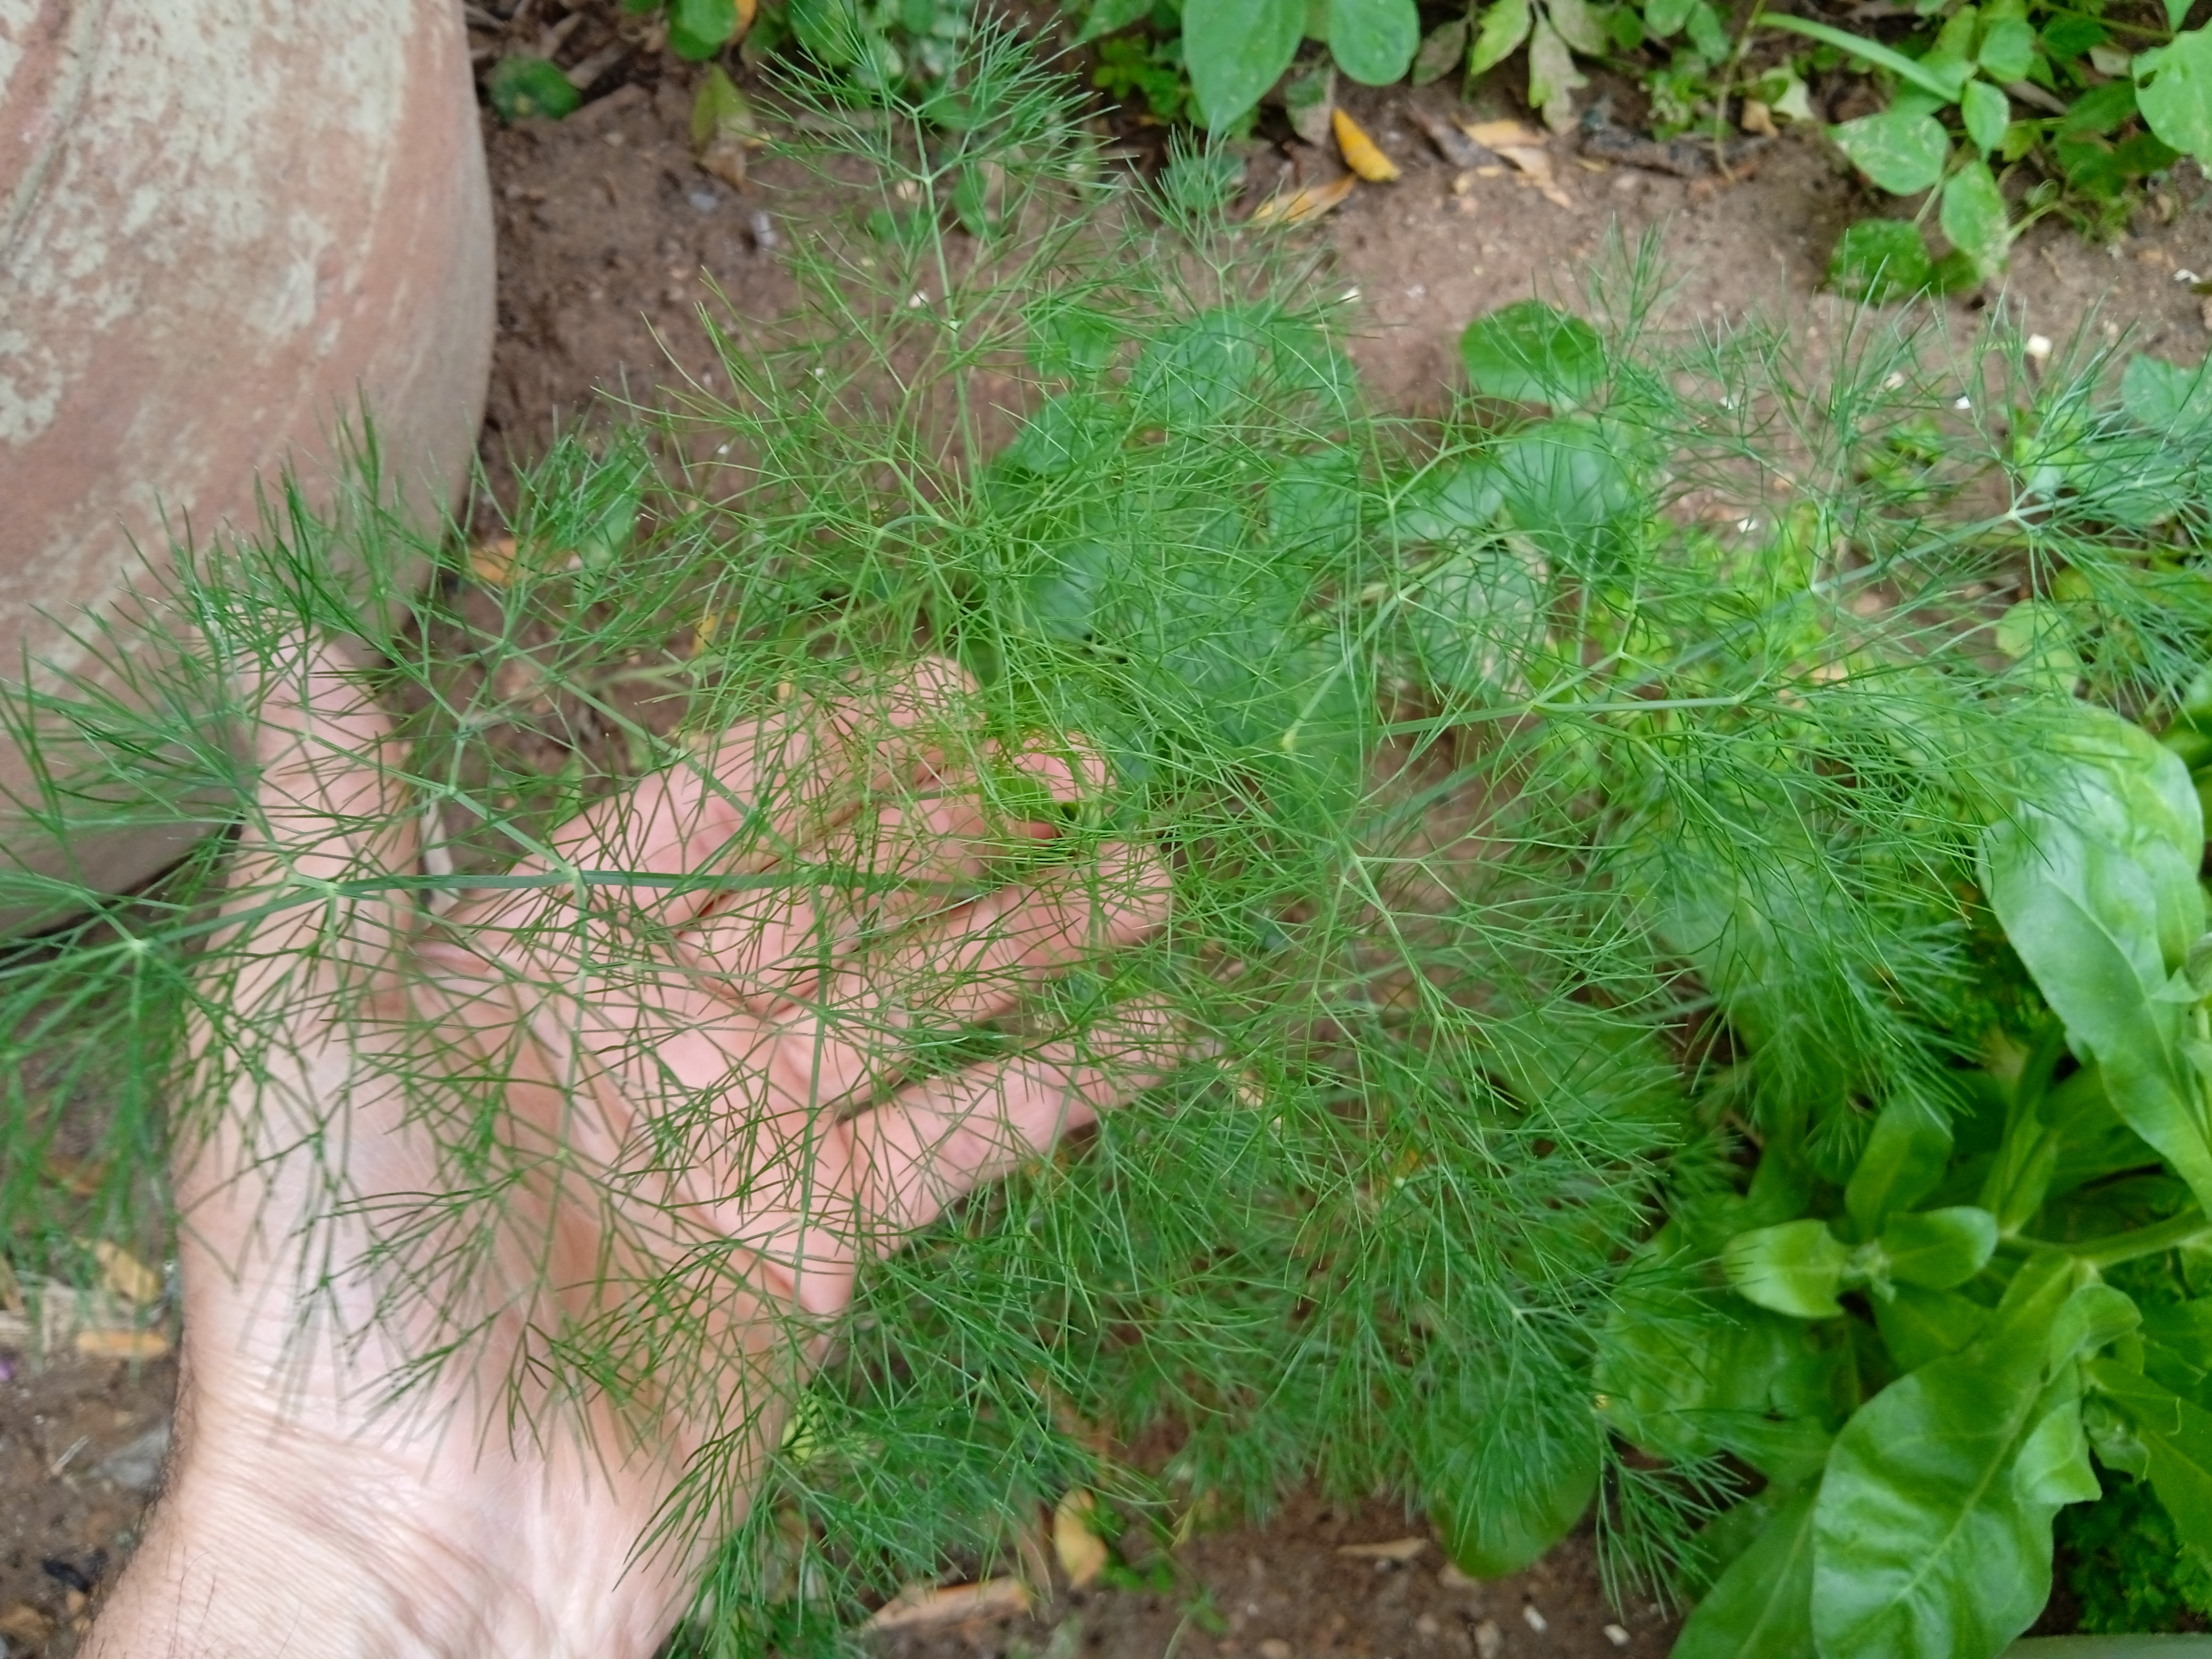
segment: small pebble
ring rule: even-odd
[[[781,246],[781,239],[769,216],[764,210],[755,209],[750,212],[747,221],[748,231],[756,251],[771,253]]]
[[[1479,1659],[1496,1659],[1503,1646],[1503,1634],[1498,1626],[1492,1620],[1485,1619],[1475,1626],[1474,1634]]]
[[[2039,363],[2050,358],[2054,344],[2048,337],[2041,334],[2031,334],[2025,343],[2026,356]]]
[[[1616,1648],[1626,1648],[1631,1639],[1629,1632],[1624,1627],[1617,1624],[1607,1624],[1602,1627],[1602,1632],[1610,1644]]]
[[[1416,1620],[1415,1626],[1416,1632],[1425,1637],[1433,1637],[1439,1633],[1441,1629],[1440,1623],[1433,1614],[1423,1613]]]
[[[1257,1650],[1263,1659],[1290,1659],[1292,1650],[1289,1642],[1279,1638],[1270,1638],[1261,1640],[1257,1645]]]
[[[718,199],[713,192],[704,190],[695,190],[688,193],[688,201],[694,209],[702,213],[713,212],[719,204]]]
[[[1543,1633],[1548,1629],[1548,1621],[1541,1613],[1532,1604],[1524,1604],[1522,1610],[1523,1619],[1532,1632],[1540,1634]]]

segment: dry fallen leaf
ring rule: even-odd
[[[118,1327],[78,1330],[72,1346],[80,1357],[104,1360],[145,1362],[158,1359],[167,1354],[170,1346],[167,1336],[158,1331],[140,1331]]]
[[[1574,205],[1572,199],[1556,183],[1550,150],[1540,143],[1523,143],[1497,142],[1490,146],[1520,172],[1527,182],[1556,206],[1572,211]]]
[[[162,1276],[123,1247],[104,1239],[93,1243],[92,1253],[101,1270],[105,1284],[114,1293],[127,1301],[143,1306],[159,1301],[163,1292]]]
[[[1401,178],[1401,169],[1342,108],[1333,112],[1333,128],[1338,147],[1347,166],[1360,178],[1371,183],[1392,182]]]
[[[479,544],[471,548],[468,557],[471,572],[479,580],[493,586],[504,586],[512,575],[517,555],[516,538],[503,535]]]
[[[1547,142],[1544,133],[1510,118],[1474,123],[1462,122],[1457,124],[1467,137],[1481,145],[1502,152],[1504,146],[1541,147]]]
[[[1285,194],[1279,193],[1261,203],[1250,217],[1254,224],[1279,223],[1291,226],[1321,217],[1341,204],[1354,189],[1358,179],[1348,173],[1324,184],[1310,186]]]
[[[880,1630],[928,1627],[969,1620],[1008,1617],[1027,1611],[1032,1603],[1030,1593],[1018,1579],[1008,1576],[979,1583],[945,1587],[911,1584],[877,1611],[867,1622],[867,1627]]]
[[[1091,1527],[1090,1517],[1094,1506],[1091,1493],[1079,1489],[1066,1493],[1055,1508],[1053,1526],[1054,1551],[1072,1588],[1083,1588],[1096,1580],[1109,1561],[1109,1547]]]
[[[1778,131],[1769,106],[1761,100],[1747,99],[1741,106],[1741,125],[1745,132],[1770,138],[1778,137]]]
[[[1343,1557],[1400,1563],[1411,1560],[1421,1554],[1428,1547],[1429,1540],[1421,1536],[1409,1536],[1389,1540],[1340,1546],[1335,1553]]]

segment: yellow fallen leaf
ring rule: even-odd
[[[909,1585],[875,1613],[867,1622],[868,1628],[881,1630],[927,1627],[969,1620],[1007,1617],[1027,1611],[1032,1603],[1030,1593],[1018,1578],[1005,1577],[975,1583],[951,1586]]]
[[[1083,1588],[1095,1580],[1104,1569],[1109,1560],[1109,1547],[1091,1528],[1089,1518],[1093,1509],[1092,1494],[1079,1489],[1065,1495],[1055,1508],[1053,1528],[1054,1550],[1072,1588]]]
[[[1253,224],[1279,223],[1285,225],[1303,223],[1325,215],[1346,200],[1358,182],[1349,172],[1325,184],[1307,187],[1287,194],[1279,193],[1260,204],[1251,216]]]
[[[164,1289],[162,1277],[129,1250],[109,1241],[100,1240],[92,1244],[92,1254],[101,1270],[104,1281],[110,1290],[126,1301],[143,1306],[159,1300]]]
[[[1574,208],[1573,201],[1555,181],[1549,149],[1536,146],[1507,145],[1498,148],[1498,153],[1518,170],[1528,184],[1555,205],[1571,210]]]
[[[750,28],[757,15],[758,0],[735,0],[737,26],[732,40],[741,39]]]
[[[1346,162],[1360,179],[1375,183],[1392,182],[1401,178],[1401,170],[1345,110],[1339,108],[1333,112],[1332,123],[1338,146]]]
[[[1545,134],[1510,118],[1472,123],[1462,121],[1457,124],[1468,138],[1493,149],[1500,149],[1506,146],[1541,146],[1547,142]]]
[[[719,612],[711,611],[703,614],[693,630],[690,655],[695,659],[703,653],[712,642],[718,630],[721,619]]]
[[[122,1328],[99,1328],[77,1331],[73,1342],[74,1351],[85,1358],[148,1362],[163,1358],[170,1350],[167,1338],[159,1331],[141,1331]]]
[[[469,550],[470,572],[478,580],[492,586],[504,586],[512,575],[517,555],[516,538],[512,536],[503,536],[478,544]]]

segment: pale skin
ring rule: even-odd
[[[440,918],[407,893],[271,908],[273,890],[419,868],[389,722],[333,647],[312,648],[271,678],[258,732],[259,809],[240,839],[230,905],[246,964],[222,994],[245,1016],[280,1022],[284,1036],[211,1132],[177,1153],[185,1322],[177,1453],[143,1540],[88,1638],[89,1656],[651,1655],[680,1615],[700,1542],[683,1531],[641,1550],[688,1466],[719,1460],[726,1522],[742,1510],[790,1397],[870,1258],[1167,1074],[1185,1045],[1165,1018],[1133,1007],[1097,1033],[946,1073],[913,1065],[896,1033],[1010,1014],[1048,978],[1143,940],[1167,920],[1168,874],[1152,848],[1115,842],[1005,878],[1010,835],[1036,850],[1053,830],[994,820],[971,765],[948,753],[970,689],[951,665],[926,660],[902,680],[731,729],[702,757],[580,817],[520,871],[774,877],[781,867],[842,866],[884,878],[854,902],[810,886],[642,887],[579,907],[570,885],[472,891]],[[518,1170],[493,1247],[465,1285],[430,1279],[401,1298],[361,1261],[369,1231],[424,1213],[416,1195],[450,1188],[453,1165],[391,1079],[447,1067],[456,1100],[495,1090],[501,1137]],[[546,1401],[518,1364],[543,1357],[547,1333],[624,1316],[623,1290],[658,1282],[696,1290],[704,1364],[645,1373],[629,1407]],[[398,1367],[445,1333],[438,1315],[471,1322],[477,1344],[398,1409],[379,1409]],[[1066,799],[1102,782],[1086,755],[1020,750],[997,758]],[[368,1213],[325,1220],[303,1253],[299,1218],[350,1200]],[[672,1125],[646,1160],[644,1129]]]

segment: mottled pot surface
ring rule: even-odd
[[[494,320],[489,204],[459,11],[451,0],[393,0],[374,6],[289,5],[242,0],[0,0],[0,662],[12,669],[24,652],[67,672],[77,653],[40,615],[116,614],[176,540],[255,527],[258,495],[289,464],[316,495],[347,425],[366,408],[374,420],[388,482],[419,519],[435,520],[465,476],[481,416]],[[143,878],[174,848],[115,844],[76,849],[86,875],[111,884]],[[22,787],[21,756],[0,748],[0,792]]]

